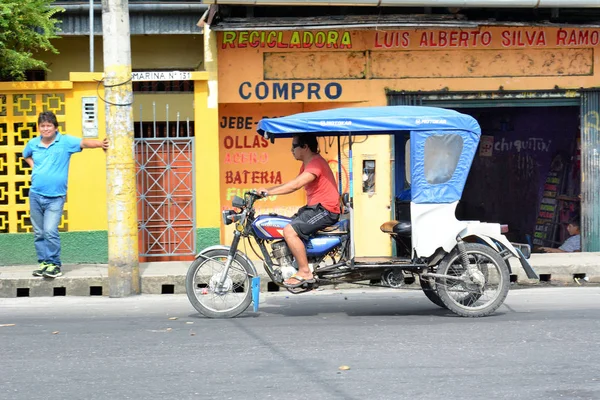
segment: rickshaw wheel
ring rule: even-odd
[[[473,283],[467,283],[452,279],[436,278],[436,289],[440,299],[450,311],[458,315],[466,317],[480,317],[489,315],[502,305],[508,293],[510,282],[508,267],[503,259],[492,249],[485,245],[474,243],[465,243],[465,250],[471,265],[475,265],[484,281],[483,287]],[[438,274],[462,277],[467,276],[467,272],[461,262],[460,252],[455,248],[443,258],[437,269]]]
[[[426,278],[419,278],[420,284],[424,294],[431,302],[438,306],[442,308],[447,309],[446,305],[442,302],[437,292]]]

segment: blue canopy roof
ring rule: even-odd
[[[457,111],[434,107],[416,106],[386,106],[382,107],[346,107],[313,112],[301,113],[279,118],[263,119],[258,123],[257,131],[269,138],[284,138],[303,133],[313,133],[323,136],[335,136],[348,133],[379,134],[391,134],[395,131],[463,130],[472,132],[479,136],[481,132],[477,121],[469,115],[462,114]]]

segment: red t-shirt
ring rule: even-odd
[[[321,155],[314,155],[306,167],[303,165],[300,170],[300,175],[304,172],[309,172],[317,178],[305,186],[307,197],[307,205],[312,206],[320,203],[325,209],[333,213],[340,214],[340,200],[336,182],[333,174],[326,160]]]

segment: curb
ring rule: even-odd
[[[50,279],[31,276],[34,266],[16,266],[0,267],[0,298],[29,297],[84,296],[109,296],[108,265],[98,264],[63,265],[64,275],[55,279]],[[511,259],[511,287],[524,286],[573,286],[593,284],[600,284],[600,253],[580,253],[576,254],[534,254],[529,261],[539,276],[539,280],[528,279],[519,263]],[[189,262],[140,263],[141,294],[185,294],[185,280]],[[261,262],[255,262],[261,281],[261,292],[280,291],[279,287],[271,283],[264,270]],[[354,284],[342,284],[324,287],[333,289],[356,288],[361,286]],[[418,282],[407,282],[403,288],[421,289]],[[363,286],[366,290],[369,286]]]

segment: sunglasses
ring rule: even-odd
[[[292,150],[293,150],[298,147],[302,147],[302,145],[297,143],[292,143]]]

